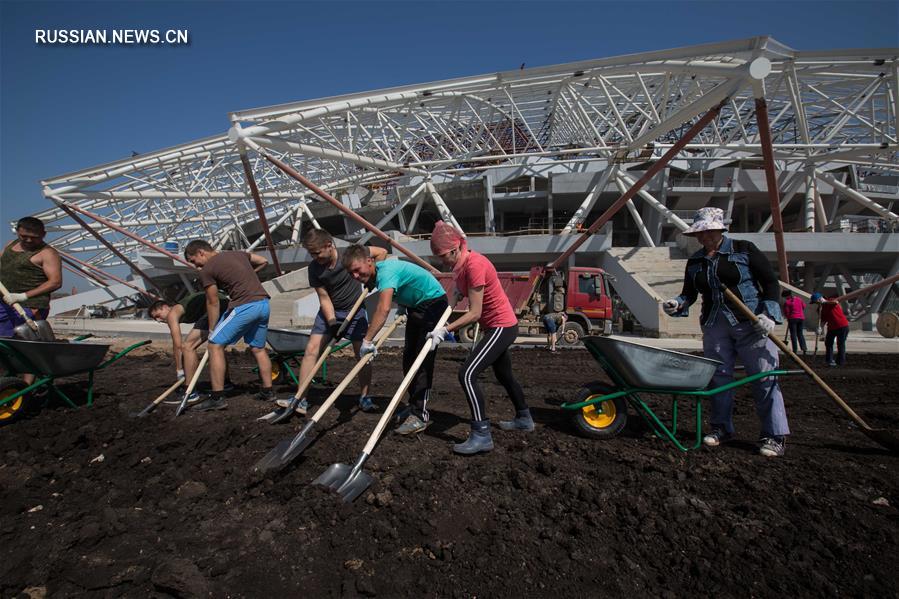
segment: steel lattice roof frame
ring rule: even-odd
[[[230,113],[230,132],[41,181],[45,197],[95,212],[153,243],[201,238],[220,241],[258,218],[239,158],[246,150],[269,223],[283,224],[315,197],[247,147],[252,142],[290,165],[321,187],[332,192],[363,186],[384,190],[396,185],[470,177],[486,169],[512,165],[571,164],[588,160],[637,164],[657,159],[701,115],[725,99],[720,115],[683,151],[681,158],[715,164],[762,157],[754,101],[758,95],[767,99],[777,169],[821,174],[847,166],[899,175],[899,143],[896,124],[899,113],[899,48],[797,52],[766,36],[747,39],[406,86]],[[35,214],[47,224],[52,244],[100,267],[121,262],[57,207]],[[126,254],[142,245],[101,224],[91,224]],[[761,81],[749,75],[749,65],[760,56],[771,62],[771,72]]]

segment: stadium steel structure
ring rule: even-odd
[[[899,49],[796,51],[767,36],[734,41],[461,78],[230,113],[231,129],[223,134],[42,181],[43,193],[55,206],[36,215],[47,223],[52,244],[65,253],[67,269],[92,274],[91,282],[108,284],[107,267],[124,264],[161,286],[167,276],[187,270],[176,249],[195,238],[209,239],[216,247],[269,251],[279,272],[309,259],[295,249],[305,226],[321,226],[354,240],[363,232],[322,197],[329,194],[379,226],[409,236],[426,234],[435,218],[453,221],[490,254],[509,254],[486,243],[490,237],[535,237],[527,255],[552,258],[561,238],[572,237],[630,189],[626,210],[614,216],[606,245],[656,246],[674,240],[694,209],[710,203],[725,208],[733,230],[765,239],[785,281],[807,249],[830,242],[829,231],[862,227],[877,239],[873,246],[841,235],[839,265],[823,257],[799,270],[807,289],[834,275],[853,288],[899,273],[899,237],[896,233],[899,192]],[[704,116],[709,122],[664,165],[658,161]],[[637,193],[631,188],[654,164],[664,168]],[[307,178],[303,184],[279,166]],[[426,254],[426,243],[413,245]]]

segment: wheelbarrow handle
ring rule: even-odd
[[[19,315],[24,319],[26,323],[33,331],[37,332],[38,328],[36,323],[29,316],[22,306],[17,302],[10,304]],[[9,290],[0,281],[0,292],[5,296],[10,294]]]
[[[868,431],[872,430],[870,426],[822,379],[782,341],[775,336],[772,332],[767,335],[774,343],[809,375],[829,397],[843,409],[857,425]],[[723,287],[724,293],[727,299],[745,316],[754,324],[758,322],[757,316],[727,287]]]

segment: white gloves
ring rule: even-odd
[[[665,301],[662,305],[664,312],[669,315],[673,315],[680,310],[680,303],[677,298],[673,298]]]
[[[27,293],[9,293],[3,296],[3,300],[6,304],[11,305],[15,303],[22,303],[28,299]]]
[[[757,322],[754,323],[753,328],[760,336],[766,337],[774,330],[775,322],[766,315],[762,314],[757,317]]]
[[[449,334],[447,328],[444,326],[435,329],[426,335],[429,340],[431,344],[430,351],[435,351],[439,344],[445,340]]]
[[[184,379],[185,377],[185,373],[183,369],[180,369],[176,371],[176,378],[180,379]]]
[[[373,342],[365,339],[363,339],[362,344],[360,350],[360,358],[367,354],[371,353],[374,358],[377,354],[377,348]]]

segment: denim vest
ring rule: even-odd
[[[741,322],[726,302],[722,284],[718,277],[719,260],[727,260],[735,266],[739,276],[739,282],[735,285],[731,284],[731,289],[754,314],[765,313],[777,323],[783,320],[780,304],[775,301],[761,301],[758,286],[750,268],[748,251],[738,251],[730,237],[724,237],[720,247],[714,256],[708,257],[703,248],[692,255],[687,267],[685,276],[691,279],[694,288],[703,296],[703,318],[701,323],[704,327],[714,325],[719,315],[723,315],[732,326]],[[709,290],[702,289],[699,285],[704,264],[696,261],[700,259],[705,260],[705,269],[708,274]],[[688,298],[682,295],[677,298],[684,307],[675,316],[688,316],[689,312]]]

